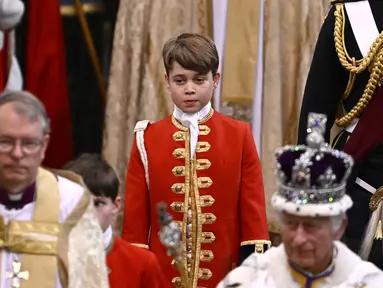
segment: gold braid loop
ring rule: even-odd
[[[356,118],[360,116],[371,100],[380,80],[383,76],[383,49],[379,53],[371,73],[367,84],[363,94],[356,105],[352,109],[352,110],[342,117],[336,120],[336,124],[341,127],[347,126]]]
[[[373,43],[367,56],[361,60],[357,61],[356,65],[353,64],[351,58],[347,54],[345,47],[344,38],[344,8],[343,4],[336,4],[336,11],[334,12],[335,18],[334,36],[335,44],[336,51],[339,59],[343,67],[352,73],[359,74],[364,71],[368,68],[380,49],[383,43],[383,31],[379,36]]]
[[[343,4],[336,4],[335,19],[334,37],[335,43],[335,48],[342,66],[352,74],[360,74],[372,65],[372,70],[367,84],[363,94],[353,109],[344,116],[336,119],[335,124],[341,127],[346,127],[356,118],[360,116],[371,100],[378,84],[383,75],[383,49],[380,49],[383,43],[383,31],[373,43],[367,56],[362,59],[363,60],[356,61],[348,56],[344,41],[344,8]]]
[[[342,98],[344,100],[346,100],[349,96],[354,86],[355,81],[356,77],[356,74],[354,73],[349,73],[349,80],[346,89]],[[352,58],[352,64],[355,65],[356,65],[356,60],[353,56]]]

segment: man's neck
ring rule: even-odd
[[[33,173],[23,181],[16,182],[18,181],[11,181],[1,175],[0,176],[0,189],[2,193],[5,192],[10,195],[20,194],[22,192],[30,186],[35,182],[36,182],[37,177],[37,173]]]

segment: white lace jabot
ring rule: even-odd
[[[103,234],[104,238],[104,247],[106,250],[109,246],[112,240],[113,235],[112,228],[110,225],[105,231]]]
[[[195,153],[198,139],[199,131],[199,129],[198,122],[202,119],[207,116],[210,111],[211,107],[211,103],[209,101],[208,104],[205,106],[199,111],[195,113],[184,113],[181,109],[176,106],[174,106],[173,116],[176,119],[184,126],[190,129],[190,158],[194,158]]]

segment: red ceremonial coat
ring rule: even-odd
[[[111,249],[107,255],[107,261],[106,259],[109,275],[110,288],[163,288],[165,284],[164,278],[158,262],[153,253],[144,249],[131,245],[117,237],[114,237]]]
[[[149,190],[146,183],[144,166],[135,140],[132,149],[126,179],[125,209],[122,238],[139,246],[149,248],[157,257],[167,279],[176,286],[180,281],[179,272],[171,266],[172,259],[166,255],[166,249],[159,240],[158,233],[160,229],[156,205],[163,201],[168,205],[168,209],[181,228],[185,254],[189,254],[189,263],[185,258],[185,266],[190,268],[189,276],[193,283],[192,287],[215,287],[231,269],[238,265],[239,250],[241,245],[265,243],[269,239],[266,219],[264,191],[261,167],[250,127],[247,123],[236,121],[212,110],[199,124],[199,133],[195,159],[190,160],[189,130],[171,116],[148,126],[144,134],[144,141],[148,162]],[[191,215],[191,223],[187,218],[188,211]]]

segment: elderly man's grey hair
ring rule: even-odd
[[[50,121],[47,114],[46,110],[42,102],[29,92],[25,91],[6,91],[0,94],[0,107],[8,103],[12,103],[15,110],[19,115],[25,116],[32,121],[36,121],[39,119],[41,120],[44,134],[50,133]]]
[[[332,228],[334,233],[338,231],[341,227],[343,222],[347,217],[346,213],[343,213],[333,216],[330,217],[332,224]]]

